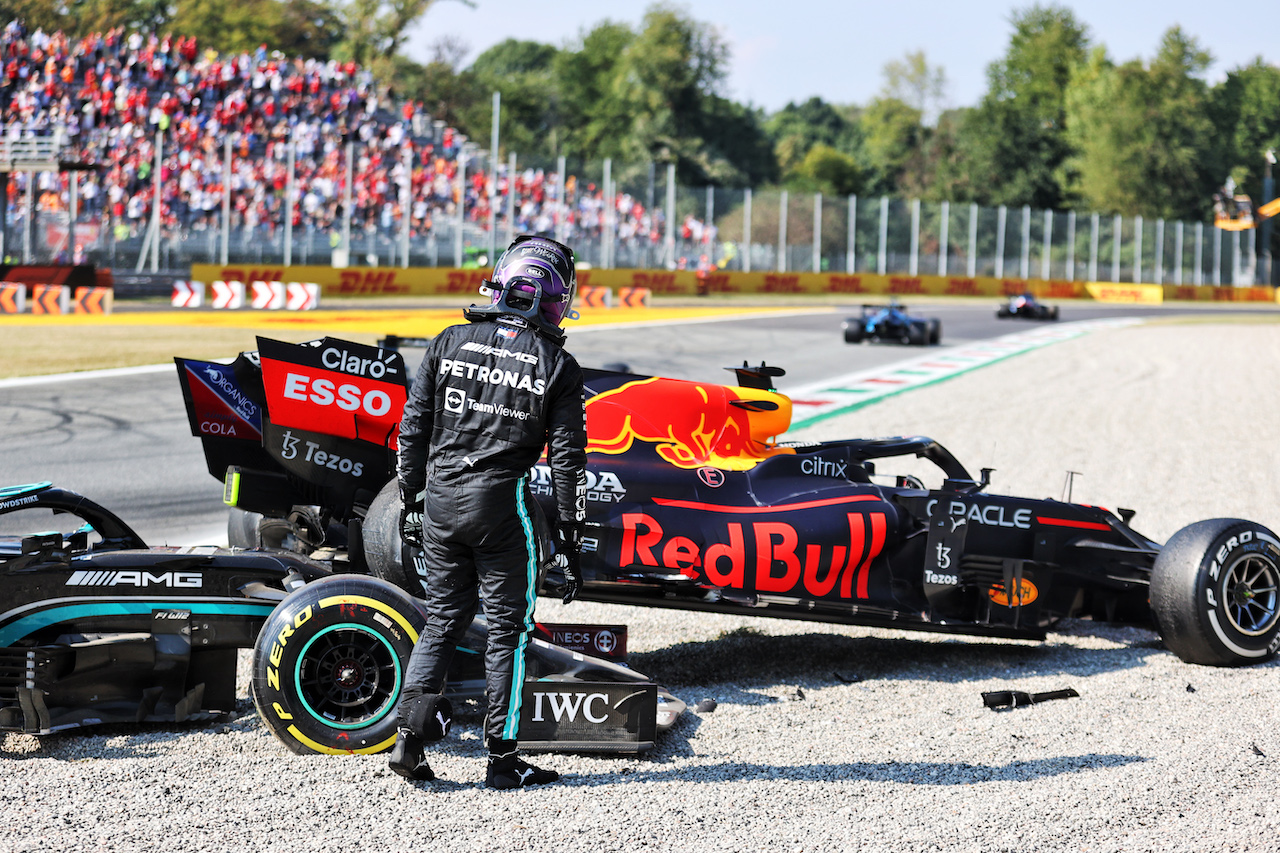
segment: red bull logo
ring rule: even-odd
[[[868,599],[870,563],[883,551],[887,538],[887,514],[874,508],[883,506],[874,496],[860,495],[766,508],[720,506],[687,501],[655,501],[660,508],[710,512],[702,545],[687,536],[669,534],[657,517],[645,512],[623,513],[619,565],[670,569],[717,587],[810,598]],[[795,524],[785,518],[806,510],[827,513],[840,512],[847,525],[824,523]],[[812,539],[814,530],[829,532]],[[718,521],[727,512],[733,520]],[[828,522],[840,517],[826,514]],[[688,533],[688,522],[679,527]]]
[[[790,426],[791,400],[774,392],[654,377],[631,382],[587,399],[588,452],[623,454],[638,440],[654,444],[659,456],[676,467],[692,469],[708,466],[732,470],[749,470],[761,460],[780,453],[794,453],[791,448],[778,448],[770,442]]]

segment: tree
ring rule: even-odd
[[[557,89],[560,93],[561,151],[567,155],[594,160],[610,141],[626,131],[628,119],[619,104],[610,99],[610,95],[621,57],[635,39],[635,33],[629,26],[605,20],[583,35],[577,48],[560,51],[553,63]]]
[[[899,100],[917,109],[922,115],[926,123],[932,123],[937,117],[945,100],[947,80],[943,67],[930,67],[923,51],[908,53],[901,61],[891,61],[884,66],[885,84],[882,89],[881,97]]]
[[[556,152],[559,127],[557,112],[559,98],[552,69],[559,51],[552,46],[535,42],[507,39],[482,53],[470,67],[476,92],[482,96],[464,110],[464,123],[472,138],[482,142],[489,139],[492,131],[492,91],[501,92],[500,138],[503,148],[526,156],[548,156]]]
[[[789,185],[796,189],[838,196],[861,193],[864,183],[862,170],[854,158],[827,145],[820,143],[813,146],[794,170]]]
[[[1208,88],[1200,76],[1209,65],[1210,56],[1176,26],[1165,33],[1158,53],[1148,67],[1138,60],[1114,67],[1101,51],[1096,51],[1074,85],[1068,103],[1069,137],[1077,152],[1068,165],[1074,172],[1072,180],[1085,208],[1105,212],[1161,218],[1198,218],[1208,211],[1215,185],[1222,180],[1223,153],[1215,149]]]
[[[341,56],[373,70],[384,80],[393,66],[392,60],[399,52],[407,37],[409,27],[423,17],[440,0],[348,0],[342,11],[347,34],[336,52]],[[457,0],[474,8],[474,0]]]
[[[867,170],[867,190],[874,195],[896,193],[907,167],[916,157],[925,135],[919,110],[895,98],[875,98],[861,113],[860,120]]]
[[[173,8],[173,19],[166,25],[182,35],[197,37],[200,44],[227,53],[251,52],[263,43],[289,56],[305,56],[326,59],[344,35],[337,11],[318,0],[240,0],[236,3],[227,3],[222,0],[179,0]]]
[[[1089,44],[1088,30],[1066,7],[1036,5],[1012,15],[1014,30],[1005,56],[988,67],[988,89],[978,107],[963,116],[955,141],[959,170],[966,174],[956,185],[972,188],[971,200],[987,204],[1030,205],[1043,208],[1062,207],[1067,198],[1060,183],[1060,170],[1070,151],[1064,132],[1067,88],[1076,69],[1085,61]]]
[[[1255,199],[1261,199],[1261,180],[1266,150],[1280,153],[1280,66],[1266,64],[1259,57],[1251,64],[1229,72],[1225,80],[1211,92],[1212,117],[1230,174],[1241,188]]]
[[[834,107],[818,97],[812,97],[800,104],[791,102],[767,120],[763,126],[772,138],[779,168],[784,176],[796,169],[815,145],[823,145],[848,155],[855,155],[861,149],[861,137],[856,123],[852,122]]]

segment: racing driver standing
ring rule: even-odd
[[[577,361],[563,349],[562,321],[571,317],[576,285],[574,252],[554,240],[528,235],[517,237],[498,260],[481,293],[491,296],[490,304],[463,312],[468,322],[447,328],[430,343],[409,395],[399,433],[398,477],[403,503],[400,529],[405,543],[423,549],[418,568],[425,589],[427,621],[411,655],[398,708],[399,732],[388,763],[391,770],[412,780],[434,780],[423,746],[446,736],[451,723],[451,707],[442,694],[451,657],[482,600],[489,627],[485,660],[487,712],[484,728],[489,753],[485,784],[503,790],[556,781],[560,774],[532,766],[517,755],[527,645],[532,630],[538,566],[529,473],[546,446],[557,504],[555,561],[565,576],[564,602],[572,601],[580,587],[579,555],[585,516],[585,427],[583,377]]]

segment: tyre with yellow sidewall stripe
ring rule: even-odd
[[[414,599],[390,583],[371,577],[340,575],[313,582],[291,593],[277,606],[256,640],[253,658],[253,698],[263,722],[293,753],[379,753],[393,746],[397,727],[396,709],[408,660],[425,620]]]

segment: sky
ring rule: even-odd
[[[986,67],[1005,53],[1011,32],[1010,13],[1032,4],[1007,0],[879,0],[875,2],[827,0],[695,0],[674,3],[699,21],[715,26],[732,49],[724,95],[770,112],[816,95],[833,104],[866,103],[882,89],[884,64],[922,50],[931,66],[942,66],[948,80],[944,107],[975,106],[986,89]],[[1211,83],[1260,56],[1269,63],[1280,63],[1280,0],[1233,0],[1229,3],[1200,0],[1058,0],[1088,26],[1094,44],[1104,44],[1113,60],[1151,59],[1164,31],[1178,24],[1216,58],[1207,75]],[[474,0],[474,9],[457,0],[438,0],[412,32],[404,52],[416,60],[426,61],[432,44],[445,35],[457,38],[470,48],[463,67],[485,50],[509,37],[566,46],[604,18],[639,25],[650,0]]]

